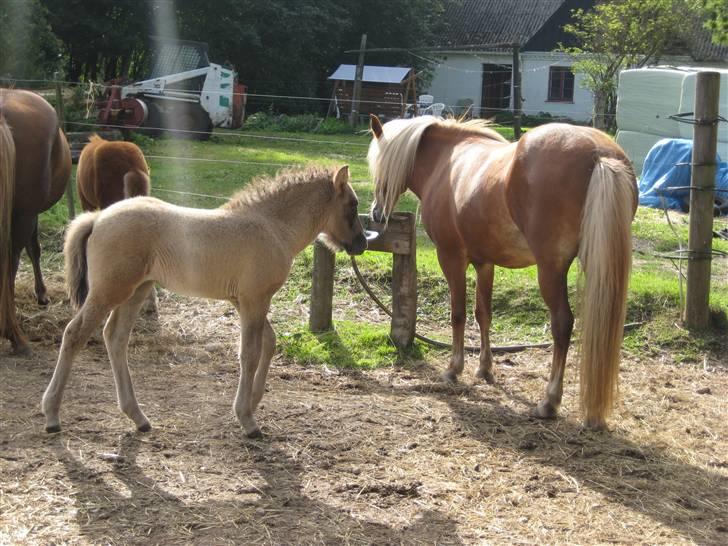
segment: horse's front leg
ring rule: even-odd
[[[452,343],[452,354],[448,369],[441,377],[443,381],[454,384],[464,368],[464,334],[466,315],[466,277],[467,261],[460,255],[443,252],[438,248],[438,260],[449,285],[451,309]]]
[[[257,438],[263,436],[253,416],[254,407],[253,394],[253,386],[258,365],[261,356],[263,341],[263,334],[266,322],[265,313],[252,315],[241,311],[241,331],[239,359],[240,363],[240,378],[234,405],[234,411],[247,436],[251,438]]]
[[[562,267],[553,267],[549,265],[538,264],[538,276],[539,286],[544,300],[550,311],[551,323],[551,328],[554,344],[550,377],[547,385],[545,398],[538,405],[533,412],[536,417],[550,419],[555,418],[562,399],[564,369],[574,322],[573,314],[569,306],[567,284],[567,275],[570,263]]]
[[[482,379],[491,384],[495,383],[493,372],[493,362],[489,337],[489,332],[492,316],[492,293],[494,273],[494,264],[482,264],[476,268],[477,274],[477,287],[475,313],[476,319],[479,325],[481,338],[479,366],[475,376],[479,379]]]

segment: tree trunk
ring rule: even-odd
[[[601,91],[594,91],[594,102],[593,127],[602,130],[607,130],[606,116],[608,107],[608,93]]]

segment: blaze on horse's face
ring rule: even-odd
[[[364,230],[358,215],[358,200],[354,191],[348,182],[349,178],[348,166],[344,166],[337,171],[334,176],[335,196],[328,222],[324,229],[322,239],[324,243],[335,251],[343,248],[349,255],[360,255],[366,250],[367,246]]]
[[[376,179],[374,197],[371,208],[370,217],[377,223],[385,223],[386,220],[383,208],[384,198],[386,187],[386,183],[382,180]],[[370,114],[370,129],[374,137],[370,145],[368,155],[368,162],[370,167],[378,161],[379,149],[379,141],[383,134],[383,128],[381,123],[377,116]]]

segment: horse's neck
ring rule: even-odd
[[[274,226],[278,231],[278,235],[285,240],[295,255],[299,253],[314,240],[323,229],[327,220],[326,207],[327,198],[325,193],[319,191],[315,188],[307,188],[303,185],[292,189],[277,198],[258,205],[258,212],[264,215]]]

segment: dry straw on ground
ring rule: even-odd
[[[131,340],[131,366],[138,397],[155,428],[141,435],[116,408],[112,376],[99,334],[76,362],[62,411],[63,433],[46,435],[38,403],[52,372],[62,330],[70,316],[57,273],[49,279],[52,306],[39,310],[30,299],[31,279],[25,270],[17,287],[24,328],[32,336],[35,355],[31,360],[11,358],[4,342],[0,352],[0,544],[413,544],[550,543],[585,544],[686,543],[719,544],[728,542],[728,451],[726,442],[728,385],[727,361],[678,366],[667,354],[657,359],[627,358],[622,365],[621,401],[608,433],[584,432],[578,422],[575,370],[568,367],[563,413],[555,423],[531,420],[527,411],[543,392],[549,352],[533,351],[497,360],[497,387],[470,383],[476,361],[469,360],[463,385],[447,388],[436,381],[446,359],[365,373],[303,367],[276,357],[259,417],[266,436],[258,441],[245,440],[230,410],[236,386],[237,319],[229,305],[162,294],[160,323],[141,321]],[[285,328],[287,312],[281,308],[272,313],[278,328]]]

